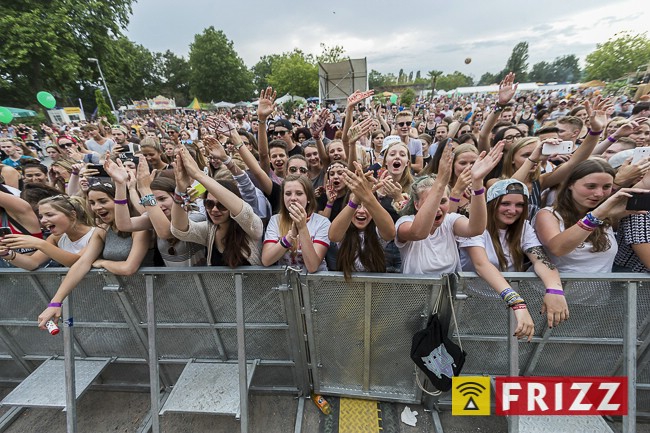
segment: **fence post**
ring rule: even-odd
[[[239,378],[240,400],[240,428],[242,433],[248,433],[249,412],[248,403],[248,383],[246,359],[245,340],[245,319],[243,299],[243,278],[241,273],[234,274],[236,302],[237,339],[238,353]]]
[[[68,433],[76,433],[77,429],[76,400],[75,373],[75,361],[73,327],[73,312],[71,294],[63,302],[62,314],[65,319],[63,323],[64,359],[65,372],[66,394],[66,424]]]
[[[637,359],[637,295],[638,281],[629,281],[626,293],[626,312],[624,320],[624,373],[627,377],[628,387],[627,393],[628,397],[628,414],[623,417],[623,433],[630,433],[636,432],[636,394],[637,372],[636,365]]]
[[[517,322],[515,316],[514,311],[508,308],[508,321],[509,325],[508,342],[509,368],[509,376],[519,376],[519,362],[518,339],[514,335],[517,326]],[[508,433],[519,433],[519,416],[515,415],[510,415],[508,418]]]
[[[150,383],[151,414],[152,426],[152,433],[159,433],[160,429],[159,421],[160,405],[160,384],[159,365],[157,356],[156,335],[156,318],[154,298],[153,275],[147,274],[145,277],[147,317],[148,350]]]

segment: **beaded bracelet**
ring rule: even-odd
[[[450,195],[449,200],[453,202],[458,203],[461,201],[459,198],[456,198],[451,196]]]

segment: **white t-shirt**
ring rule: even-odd
[[[94,226],[84,235],[79,239],[75,241],[71,241],[67,234],[65,233],[60,237],[57,243],[57,247],[67,252],[78,254],[82,249],[86,247],[90,240],[95,230]]]
[[[610,249],[600,252],[592,252],[592,242],[584,242],[571,252],[563,256],[556,256],[547,250],[548,255],[552,263],[555,264],[560,272],[571,273],[611,273],[615,257],[618,250],[618,246],[614,232],[611,226],[606,229],[606,233],[610,243]],[[543,209],[552,212],[559,221],[560,232],[565,230],[564,222],[559,214],[553,211],[552,207],[547,207]]]
[[[487,230],[481,235],[469,238],[459,237],[458,241],[460,249],[460,258],[463,271],[474,272],[475,268],[465,248],[478,246],[485,249],[488,259],[498,270],[499,268],[499,261],[491,238]],[[524,224],[521,241],[521,247],[524,252],[529,249],[536,246],[541,246],[541,242],[538,239],[530,223],[526,220]],[[508,245],[505,238],[506,234],[506,229],[499,230],[499,237],[505,258],[508,265],[506,272],[515,272],[515,268],[512,262]]]
[[[460,272],[460,261],[456,238],[453,232],[453,224],[460,218],[466,218],[458,213],[448,213],[442,223],[433,234],[420,241],[414,241],[400,242],[396,234],[395,244],[399,249],[402,259],[402,274],[427,274],[436,277],[448,273]],[[415,215],[409,215],[399,218],[395,225],[398,232],[400,225],[406,222],[411,222],[415,219]]]
[[[331,223],[328,218],[314,212],[307,222],[307,227],[313,243],[322,245],[329,249],[330,243],[328,234]],[[277,265],[283,265],[297,266],[304,267],[305,264],[300,246],[299,244],[296,252],[289,250],[278,260]],[[267,227],[264,239],[264,244],[269,243],[277,243],[281,235],[279,229],[279,220],[280,216],[277,214],[272,216]],[[317,271],[326,271],[327,267],[324,258]]]

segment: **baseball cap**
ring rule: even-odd
[[[521,194],[528,198],[529,194],[528,189],[525,184],[515,179],[506,179],[504,180],[500,180],[495,183],[488,189],[486,197],[486,201],[489,202],[495,199],[504,195],[511,194]]]
[[[292,131],[293,127],[293,126],[289,120],[285,119],[280,119],[276,121],[275,124],[276,127],[280,126],[285,128],[290,131]]]
[[[395,135],[389,135],[384,138],[381,151],[379,152],[382,154],[391,146],[393,145],[401,142],[401,138],[399,136]]]

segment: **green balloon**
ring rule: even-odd
[[[4,107],[0,107],[0,122],[7,124],[9,124],[13,119],[13,115],[10,110]]]
[[[396,94],[392,94],[390,97],[390,102],[394,104],[397,103],[398,97]]]
[[[55,107],[56,103],[56,101],[53,95],[49,93],[44,91],[41,91],[36,94],[38,102],[46,108],[50,109]]]

